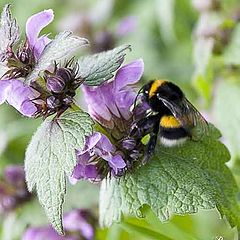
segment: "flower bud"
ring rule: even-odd
[[[136,146],[136,141],[132,138],[127,138],[129,139],[124,139],[122,142],[122,147],[125,149],[129,150],[133,150]]]
[[[137,160],[139,158],[140,154],[141,153],[137,150],[133,150],[131,154],[130,153],[130,157],[134,160]]]
[[[52,92],[55,93],[60,93],[64,90],[65,86],[65,81],[59,76],[53,76],[55,77],[51,77],[47,78],[47,89]]]
[[[65,82],[66,83],[70,81],[71,81],[72,77],[73,78],[71,70],[67,68],[58,68],[56,71],[56,76],[57,76],[63,79]]]
[[[31,53],[30,49],[23,47],[25,48],[19,49],[19,51],[17,53],[17,58],[24,64],[29,64],[30,62],[31,57]]]
[[[65,105],[69,105],[73,103],[73,98],[68,96],[69,97],[64,98],[63,101]]]
[[[46,100],[46,101],[48,108],[53,109],[57,108],[61,106],[61,102],[60,101],[57,97],[53,96],[49,96]]]

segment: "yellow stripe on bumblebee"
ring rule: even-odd
[[[160,126],[164,128],[177,128],[181,127],[181,123],[173,116],[163,116],[160,120]]]
[[[161,79],[157,80],[156,80],[153,82],[149,91],[149,98],[150,98],[155,95],[155,94],[160,86],[165,82],[167,81],[163,80],[159,80]]]

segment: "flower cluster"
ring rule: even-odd
[[[64,215],[63,224],[64,224],[64,228],[66,232],[65,236],[59,236],[57,233],[51,226],[33,227],[28,228],[26,232],[24,234],[22,240],[36,240],[41,239],[62,240],[66,239],[71,240],[76,240],[80,239],[87,240],[92,240],[94,237],[95,231],[94,226],[95,226],[97,221],[96,221],[95,217],[89,210],[81,209],[76,209]]]
[[[82,83],[82,79],[77,76],[78,66],[73,60],[67,61],[64,65],[53,61],[60,60],[80,46],[88,44],[86,39],[76,37],[72,38],[75,48],[67,50],[67,44],[64,51],[56,54],[56,45],[62,44],[62,42],[72,37],[70,32],[64,32],[60,34],[52,40],[46,35],[39,36],[41,30],[53,21],[54,15],[51,9],[40,12],[32,16],[27,20],[26,27],[26,39],[23,44],[19,44],[19,28],[15,19],[11,17],[10,4],[4,7],[1,19],[0,31],[1,35],[0,62],[0,104],[7,102],[14,107],[23,115],[29,117],[47,116],[57,112],[60,113],[66,110],[72,104],[76,89]]]
[[[27,201],[31,198],[31,194],[28,192],[27,187],[25,181],[25,175],[24,170],[22,166],[9,166],[4,169],[3,177],[0,181],[0,213],[6,213],[12,210],[13,210],[22,203]]]
[[[101,129],[105,134],[96,131],[92,136],[88,137],[84,149],[76,152],[78,163],[74,170],[71,181],[72,180],[86,179],[92,181],[101,181],[109,172],[114,176],[122,176],[126,169],[130,168],[135,160],[139,158],[141,153],[140,151],[142,146],[138,146],[134,139],[128,138],[130,127],[134,120],[133,112],[131,110],[137,95],[133,87],[140,79],[143,73],[143,60],[136,60],[120,68],[112,81],[104,83],[98,87],[82,86],[83,90],[88,107],[88,111],[93,118],[97,121]]]

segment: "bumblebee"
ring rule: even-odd
[[[208,123],[196,108],[189,102],[180,88],[171,82],[164,80],[153,80],[146,84],[139,92],[135,101],[134,110],[146,103],[149,107],[140,118],[136,118],[133,122],[130,132],[130,137],[138,141],[146,135],[151,135],[146,147],[145,158],[148,159],[154,151],[157,141],[159,135],[160,138],[160,142],[165,146],[171,147],[182,143],[189,139],[197,140],[199,136],[195,136],[194,130],[196,126],[200,132],[200,136],[204,133],[206,133],[208,128]],[[140,95],[142,96],[140,103],[136,104]]]

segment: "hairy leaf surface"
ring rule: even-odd
[[[17,23],[15,18],[13,18],[10,9],[10,4],[8,4],[4,6],[3,11],[1,15],[0,24],[0,60],[2,60],[1,58],[5,55],[8,48],[8,47],[12,47],[19,39],[19,27]]]
[[[120,67],[123,61],[127,51],[130,49],[130,45],[123,45],[112,50],[80,58],[79,61],[79,74],[84,80],[85,78],[85,84],[91,86],[95,86],[99,85],[103,82],[108,80],[114,76],[114,72]]]
[[[26,178],[28,189],[31,191],[36,188],[39,200],[54,228],[61,234],[63,234],[62,217],[62,208],[66,191],[66,176],[71,176],[73,170],[76,163],[76,157],[75,150],[84,148],[85,141],[85,136],[92,134],[92,127],[93,123],[88,114],[80,111],[77,111],[64,114],[58,119],[50,121],[47,118],[38,129],[31,141],[26,152],[25,164]]]
[[[100,194],[100,223],[105,226],[109,226],[116,221],[121,221],[121,214],[141,215],[141,207],[146,204],[150,206],[157,216],[162,221],[167,221],[172,214],[188,214],[195,213],[200,209],[211,209],[216,207],[222,215],[225,215],[232,226],[240,225],[240,209],[237,202],[237,186],[230,171],[224,163],[229,160],[230,156],[226,147],[218,141],[220,133],[212,126],[209,135],[203,137],[199,142],[189,141],[181,146],[169,148],[158,146],[154,155],[148,163],[131,173],[126,174],[125,178],[118,179],[114,178],[105,180],[102,184]]]
[[[31,74],[27,77],[26,81],[29,85],[30,82],[35,80],[35,78],[39,75],[40,71],[46,70],[49,66],[50,65],[54,63],[54,61],[59,61],[65,59],[65,60],[75,52],[81,47],[86,45],[89,43],[87,39],[79,37],[74,35],[70,32],[69,31],[65,31],[60,33],[47,45],[43,51],[43,52],[34,69]]]

